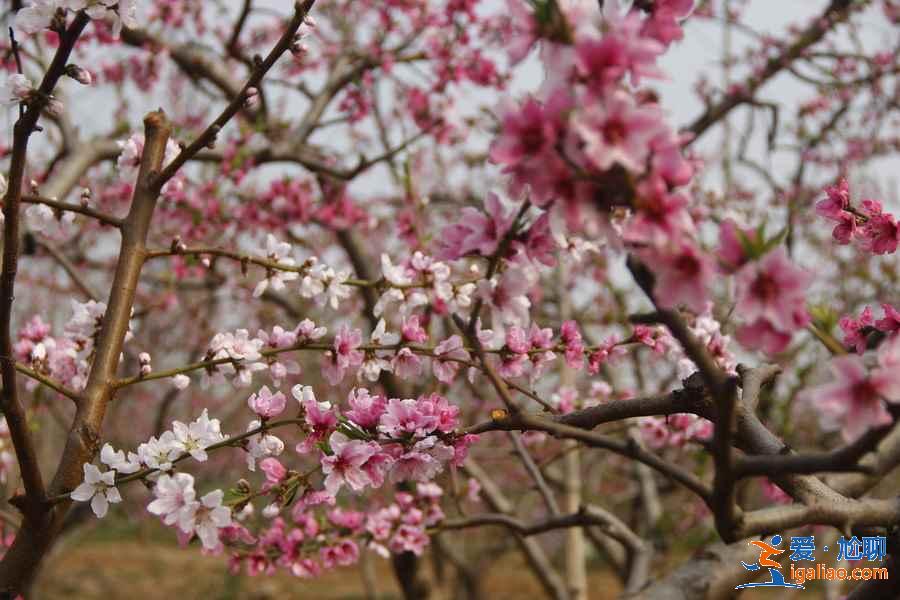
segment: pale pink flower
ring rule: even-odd
[[[200,502],[194,506],[195,511],[193,517],[193,530],[201,542],[204,549],[209,550],[214,550],[220,547],[220,531],[232,524],[231,511],[227,506],[223,506],[224,492],[220,490],[214,490],[201,497]]]
[[[438,380],[444,383],[452,383],[456,376],[461,366],[460,360],[464,361],[468,361],[470,357],[468,353],[463,346],[462,340],[459,335],[454,335],[439,343],[435,348],[432,363],[432,368],[434,373]]]
[[[823,217],[834,220],[839,220],[850,204],[849,195],[849,186],[847,180],[843,178],[834,186],[825,188],[826,198],[818,201],[815,206],[816,213]]]
[[[759,319],[751,323],[741,325],[735,332],[736,339],[744,346],[751,349],[760,350],[770,355],[777,354],[784,351],[791,341],[792,333],[783,331],[775,328],[769,320]]]
[[[584,347],[582,337],[576,322],[571,319],[562,323],[560,333],[561,340],[565,348],[565,353],[566,363],[570,368],[578,370],[582,368],[584,360]]]
[[[733,273],[745,265],[750,259],[742,239],[749,241],[756,235],[754,231],[741,228],[731,219],[725,219],[720,223],[719,236],[720,244],[718,250],[718,257],[720,269],[726,273]]]
[[[192,520],[196,502],[196,493],[194,489],[194,478],[188,473],[177,473],[173,475],[164,474],[160,476],[155,485],[153,491],[155,498],[147,507],[148,512],[161,517],[166,525],[176,525],[186,533],[191,531]]]
[[[398,377],[402,379],[410,379],[418,376],[422,373],[423,366],[420,358],[408,348],[401,348],[393,358],[391,362],[391,371]]]
[[[284,479],[287,473],[287,469],[276,458],[268,457],[260,461],[259,466],[260,470],[264,473],[269,484],[276,485]]]
[[[900,348],[900,338],[895,337],[879,349],[878,360],[879,366],[870,371],[865,367],[861,358],[855,355],[843,355],[832,359],[830,365],[836,381],[803,392],[802,399],[814,405],[819,412],[820,421],[825,429],[841,429],[843,436],[848,441],[858,437],[869,428],[890,424],[893,420],[885,405],[885,401],[893,403],[900,402],[900,368],[898,352]]]
[[[33,86],[30,80],[23,75],[16,73],[9,75],[0,94],[0,102],[7,104],[22,102],[28,100],[33,91]],[[28,9],[22,9],[23,12]]]

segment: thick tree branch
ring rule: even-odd
[[[46,494],[35,447],[29,432],[25,410],[17,393],[16,368],[13,355],[11,322],[15,283],[18,268],[20,211],[29,140],[37,125],[38,119],[58,81],[65,74],[65,66],[77,40],[89,20],[83,12],[79,12],[68,29],[60,35],[59,47],[34,97],[15,124],[7,192],[3,202],[4,242],[0,280],[0,374],[2,378],[2,409],[7,422],[19,465],[26,496],[25,501],[19,504],[25,514],[26,522],[31,523],[39,519],[40,508]],[[4,587],[0,576],[0,588]]]

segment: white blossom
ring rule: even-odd
[[[386,324],[384,319],[380,319],[375,329],[371,335],[371,339],[372,343],[382,346],[390,346],[398,343],[400,339],[399,334],[385,332]]]
[[[253,292],[253,297],[260,297],[270,285],[275,292],[284,289],[284,282],[294,280],[299,278],[299,273],[291,271],[284,271],[276,269],[268,269],[267,277],[258,283]],[[289,256],[291,252],[291,245],[285,242],[281,242],[271,234],[267,234],[266,255],[268,259],[280,265],[291,267],[295,266],[295,260]]]
[[[117,142],[121,150],[121,152],[117,160],[117,166],[121,176],[124,180],[133,181],[136,179],[139,169],[145,141],[144,133],[135,133],[126,140]],[[170,138],[167,142],[163,162],[163,167],[172,162],[180,152],[179,144]]]
[[[301,281],[300,292],[304,298],[313,298],[321,306],[328,304],[334,310],[339,309],[340,301],[349,297],[351,292],[350,286],[345,285],[350,276],[349,270],[341,270],[337,271],[323,264],[313,264]]]
[[[276,517],[280,513],[281,507],[277,503],[273,502],[264,507],[261,513],[263,517],[270,519]]]
[[[101,472],[94,464],[87,463],[83,464],[84,480],[70,495],[71,499],[83,502],[90,500],[92,510],[99,519],[107,514],[109,503],[116,503],[121,502],[122,498],[115,486],[115,470]]]
[[[112,469],[118,472],[127,474],[137,472],[140,468],[141,461],[139,455],[129,451],[127,459],[123,450],[115,451],[113,447],[107,442],[101,450],[100,457],[101,462],[105,464]]]
[[[183,374],[178,374],[172,377],[172,382],[175,388],[179,390],[184,390],[189,386],[190,382],[190,378]]]
[[[181,453],[190,454],[196,461],[203,462],[207,460],[206,448],[225,439],[220,429],[220,423],[218,419],[209,419],[208,409],[204,409],[199,418],[189,424],[185,424],[179,421],[173,422],[174,448]]]
[[[166,431],[161,434],[159,438],[152,437],[146,442],[139,445],[137,451],[140,462],[149,468],[164,471],[169,471],[172,467],[172,461],[178,456],[178,452],[175,446],[175,437],[172,431]]]
[[[391,261],[390,257],[386,254],[382,254],[381,259],[382,273],[385,280],[392,284],[401,286],[411,284],[412,280],[407,273],[406,267],[402,265],[394,265]]]
[[[60,7],[60,3],[56,0],[29,0],[27,4],[16,13],[14,22],[14,26],[17,31],[27,35],[32,35],[50,26],[56,12]]]
[[[74,213],[69,212],[65,212],[57,216],[53,209],[44,204],[31,204],[25,211],[25,218],[28,228],[33,231],[39,232],[51,238],[60,238],[65,236],[69,231],[69,227],[74,221],[75,217]]]
[[[258,433],[247,439],[247,466],[249,471],[255,471],[257,460],[270,456],[279,456],[283,451],[285,446],[282,440],[276,436],[266,433]],[[261,426],[261,421],[257,420],[253,420],[248,424],[247,431],[255,430]]]

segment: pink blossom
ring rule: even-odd
[[[566,414],[575,410],[578,397],[577,390],[569,386],[561,388],[558,393],[552,394],[550,401],[557,409],[562,414]]]
[[[624,355],[626,351],[621,345],[620,339],[614,335],[609,338],[599,347],[589,353],[588,358],[588,372],[594,376],[599,372],[602,365],[620,356]]]
[[[344,413],[347,417],[361,428],[374,430],[377,426],[381,417],[385,411],[387,402],[384,396],[378,395],[371,395],[367,389],[361,388],[357,388],[350,392],[347,399],[352,409]]]
[[[900,229],[893,215],[880,212],[880,205],[878,211],[871,215],[857,234],[863,248],[877,255],[895,253],[900,237]]]
[[[485,212],[469,207],[463,208],[457,222],[444,228],[438,241],[439,247],[436,254],[439,259],[452,260],[471,253],[478,253],[485,257],[493,254],[512,223],[514,215],[505,209],[499,196],[490,192],[484,204]]]
[[[584,356],[584,347],[581,334],[575,321],[569,320],[562,323],[560,333],[561,340],[565,348],[565,352],[566,362],[569,367],[577,370],[583,366]]]
[[[321,566],[314,560],[307,558],[298,558],[291,565],[291,572],[294,576],[306,579],[318,577],[321,573]]]
[[[320,551],[323,566],[326,568],[333,568],[337,566],[349,566],[355,564],[359,558],[359,550],[356,544],[352,540],[344,539],[335,545],[323,547]]]
[[[874,322],[871,307],[865,306],[857,320],[847,314],[839,319],[839,326],[844,334],[844,340],[845,344],[855,347],[857,353],[862,354],[865,352],[867,345],[867,329],[872,327]]]
[[[811,277],[809,273],[793,265],[782,246],[768,253],[761,259],[742,268],[737,277],[737,313],[750,322],[762,319],[769,321],[778,331],[793,332],[796,327],[796,311],[805,304],[806,289],[810,283]]]
[[[663,124],[662,113],[656,105],[637,105],[630,94],[620,91],[616,91],[603,97],[602,102],[591,103],[573,118],[572,127],[584,145],[583,152],[592,165],[601,170],[605,171],[618,164],[632,172],[641,173],[645,171],[645,162],[649,152],[649,143]]]
[[[792,334],[775,328],[769,320],[759,319],[752,323],[741,325],[735,332],[736,339],[744,346],[748,348],[760,350],[770,355],[774,355],[784,351],[791,341]]]
[[[720,244],[718,252],[719,265],[724,273],[735,273],[751,259],[742,241],[742,237],[748,240],[754,239],[755,231],[739,228],[733,220],[727,218],[721,222],[719,233]]]
[[[520,354],[526,354],[531,348],[531,342],[526,332],[523,328],[516,326],[511,326],[506,333],[506,347],[512,352]]]
[[[319,442],[323,440],[336,428],[338,421],[337,415],[328,402],[317,402],[311,387],[297,385],[292,388],[292,394],[298,401],[304,413],[305,420],[310,430],[309,434],[305,440],[296,446],[296,451],[302,453],[309,452]]]
[[[818,201],[815,206],[816,213],[823,217],[834,220],[839,220],[850,204],[849,195],[849,186],[847,180],[843,178],[834,186],[825,188],[826,198]]]
[[[392,467],[395,459],[394,456],[386,452],[381,452],[379,448],[376,448],[376,452],[362,467],[364,471],[371,481],[370,485],[377,488],[382,486],[388,472]]]
[[[521,376],[525,373],[526,367],[530,364],[528,355],[516,354],[502,355],[498,373],[501,377],[508,378],[513,378]]]
[[[819,412],[821,424],[826,429],[841,429],[843,436],[848,441],[858,437],[869,428],[890,424],[893,420],[884,403],[886,401],[893,403],[900,402],[900,371],[898,367],[900,338],[895,337],[879,349],[878,358],[879,366],[870,371],[866,369],[861,358],[854,355],[845,355],[832,358],[830,367],[836,381],[805,391],[801,398],[814,405]]]
[[[656,284],[654,288],[654,297],[663,308],[673,308],[681,304],[698,313],[703,312],[707,303],[708,295],[707,289],[713,272],[712,260],[688,241],[682,241],[671,248],[647,250],[640,254],[656,277]]]
[[[464,435],[456,436],[453,442],[453,458],[451,462],[452,466],[461,467],[468,454],[469,449],[478,439],[478,435],[474,434],[466,434]]]
[[[648,183],[640,185],[639,195],[635,202],[635,214],[627,223],[622,235],[627,242],[648,244],[652,246],[663,246],[670,240],[693,232],[694,226],[687,209],[688,201],[682,194],[669,193],[664,182],[659,178],[654,178],[661,189],[648,189]]]
[[[418,409],[422,414],[434,417],[435,421],[433,430],[437,430],[446,433],[455,430],[458,424],[459,407],[452,404],[444,397],[435,393],[431,393],[433,394],[420,396],[417,400]]]
[[[545,266],[553,267],[557,265],[556,255],[559,248],[558,242],[550,226],[550,212],[545,212],[533,222],[524,235],[524,239],[514,240],[511,246],[513,255],[510,260],[518,263],[525,267],[532,265],[536,267]]]
[[[345,482],[353,491],[360,491],[372,482],[362,467],[376,451],[370,443],[358,440],[351,440],[344,434],[336,431],[331,434],[328,440],[331,454],[321,456],[322,471],[325,476],[325,490],[334,496]]]
[[[495,277],[488,281],[483,280],[479,281],[479,292],[483,299],[490,303],[492,311],[492,323],[495,328],[505,325],[526,325],[529,320],[529,310],[532,304],[527,295],[533,285],[533,269],[517,269],[509,268],[499,277]]]
[[[875,322],[875,326],[879,331],[891,333],[900,330],[900,312],[890,304],[886,303],[881,304],[885,317]]]
[[[248,405],[256,414],[265,419],[274,417],[282,413],[286,406],[287,401],[285,395],[279,391],[273,395],[267,386],[263,386],[256,394],[251,395],[248,399]]]
[[[396,553],[411,552],[420,556],[429,542],[429,538],[422,528],[406,524],[402,524],[397,529],[389,544],[391,550]]]
[[[408,435],[419,437],[423,437],[434,430],[438,423],[438,417],[423,410],[431,407],[412,399],[390,399],[385,410],[381,416],[378,430],[388,436],[394,438],[399,438]]]
[[[610,10],[606,13],[610,26],[610,31],[600,38],[583,36],[576,44],[576,60],[575,65],[579,76],[598,94],[604,93],[609,85],[622,79],[626,73],[630,73],[633,84],[639,85],[641,77],[663,77],[662,71],[655,64],[656,59],[666,48],[655,40],[640,33],[641,20],[635,13],[615,14]]]
[[[323,374],[331,385],[337,385],[343,378],[347,369],[362,364],[365,354],[357,348],[362,344],[362,334],[360,330],[356,329],[351,330],[347,325],[343,325],[338,331],[334,340],[333,351],[328,351],[323,359]]]
[[[402,321],[401,330],[402,339],[407,342],[418,343],[423,343],[428,341],[428,335],[424,328],[421,326],[420,321],[421,317],[418,315],[412,315]]]
[[[275,458],[269,457],[260,461],[259,466],[265,475],[268,483],[275,485],[281,482],[285,477],[287,473],[287,469]]]
[[[328,512],[328,520],[339,527],[355,531],[360,529],[364,525],[365,517],[365,513],[359,511],[349,510],[339,507],[337,507]]]
[[[558,136],[558,115],[533,98],[529,98],[518,108],[507,111],[503,118],[502,132],[494,141],[490,150],[490,157],[492,161],[503,165],[514,166],[523,161],[533,161],[548,152],[552,152]]]
[[[639,419],[638,425],[641,436],[644,442],[651,448],[658,449],[666,446],[669,439],[669,432],[664,418],[652,416],[654,417],[643,417]]]

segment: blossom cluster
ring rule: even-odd
[[[436,524],[444,517],[439,502],[444,491],[433,483],[416,484],[414,493],[396,492],[393,503],[386,506],[374,505],[363,511],[334,506],[309,492],[296,500],[289,518],[277,516],[255,536],[242,524],[235,522],[222,536],[241,551],[230,554],[230,568],[236,572],[243,567],[249,575],[271,574],[280,567],[299,577],[308,578],[320,575],[323,570],[355,564],[359,558],[361,544],[385,557],[392,553],[413,552],[419,556],[430,541],[425,529]],[[238,519],[247,520],[252,512],[247,504],[238,515]]]
[[[105,304],[91,300],[84,303],[72,300],[72,315],[65,325],[61,336],[51,336],[51,327],[37,314],[19,330],[18,337],[13,349],[16,360],[28,366],[38,373],[49,377],[73,390],[82,390],[86,382],[89,369],[93,359],[95,347],[106,308]],[[126,341],[133,337],[130,328],[126,336]],[[36,381],[30,379],[28,385],[33,387],[37,385]]]
[[[164,524],[177,527],[180,539],[186,542],[196,535],[205,549],[214,550],[220,546],[219,531],[231,524],[231,510],[222,504],[224,494],[223,490],[214,490],[197,499],[193,476],[187,473],[173,471],[176,460],[189,456],[200,463],[208,459],[206,449],[226,439],[221,432],[219,420],[209,418],[206,408],[200,417],[191,423],[173,422],[173,428],[139,445],[136,452],[117,451],[109,444],[105,444],[100,453],[100,462],[109,469],[102,471],[95,465],[88,463],[83,464],[84,481],[69,494],[76,501],[90,501],[92,510],[99,519],[106,515],[109,504],[121,502],[122,497],[117,487],[118,477],[133,474],[132,478],[141,475],[153,484],[153,499],[147,506],[147,511],[160,517]]]
[[[851,201],[849,185],[846,179],[841,179],[838,183],[825,189],[826,197],[818,201],[815,208],[818,215],[836,223],[831,235],[838,244],[848,244],[855,240],[860,248],[875,255],[893,254],[896,250],[900,241],[900,228],[894,215],[884,211],[881,201],[870,199],[859,200],[859,207],[854,207]]]
[[[297,384],[291,390],[300,417],[274,422],[288,407],[287,395],[264,386],[248,397],[247,404],[256,418],[250,421],[245,434],[226,439],[218,419],[210,418],[207,409],[193,423],[174,422],[172,428],[138,446],[136,452],[117,451],[108,443],[102,449],[99,460],[106,470],[86,462],[83,482],[70,494],[73,500],[90,502],[95,515],[103,518],[110,504],[122,501],[117,484],[140,478],[152,486],[153,499],[146,509],[177,530],[183,543],[196,536],[207,550],[232,549],[234,565],[247,559],[250,572],[259,572],[257,551],[266,549],[278,540],[278,561],[267,551],[262,556],[289,568],[297,574],[316,572],[318,565],[310,554],[320,553],[324,568],[353,563],[357,554],[355,538],[364,540],[380,552],[422,551],[428,540],[423,528],[436,524],[443,516],[439,506],[440,488],[431,482],[447,464],[460,464],[475,436],[456,433],[459,409],[435,393],[414,399],[387,398],[362,388],[351,390],[345,410],[317,400],[311,387]],[[266,479],[256,492],[244,479],[227,495],[219,489],[198,497],[193,475],[177,470],[179,463],[189,457],[204,463],[211,448],[240,447],[246,454],[248,471],[261,471]],[[334,508],[327,514],[331,530],[314,517],[315,506],[334,506],[342,488],[358,493],[368,488],[379,488],[386,482],[416,482],[416,494],[398,493],[393,505],[366,515]],[[304,436],[295,449],[301,461],[312,461],[311,471],[297,471],[285,466],[285,442],[272,431],[290,425]],[[244,523],[253,510],[253,499],[267,496],[272,499],[259,513],[268,522],[256,538]],[[288,534],[280,514],[290,507],[292,520],[298,527]],[[314,474],[320,473],[319,483],[313,483]]]
[[[138,26],[137,17],[137,0],[29,0],[16,14],[15,23],[16,30],[27,35],[35,34],[45,29],[65,26],[66,12],[70,11],[74,12],[83,11],[92,19],[106,21],[111,25],[113,37],[118,37],[123,26],[133,28]],[[61,23],[57,20],[62,18]]]
[[[693,441],[706,442],[711,440],[714,427],[711,421],[690,413],[681,413],[663,417],[642,417],[637,421],[642,440],[651,448],[658,449],[666,447],[682,447],[688,442]]]

